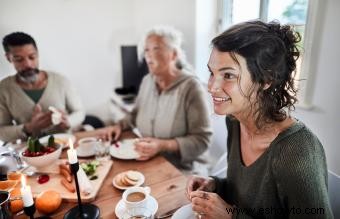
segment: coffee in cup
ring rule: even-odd
[[[150,191],[150,187],[131,187],[124,191],[122,198],[125,204],[127,210],[138,207],[143,208],[144,208],[147,206],[147,202],[149,197]]]
[[[144,193],[140,192],[132,192],[134,193],[130,193],[127,197],[127,199],[126,197],[127,201],[132,202],[138,202],[144,200],[145,198],[146,197]]]
[[[85,152],[92,152],[94,155],[96,145],[98,142],[96,138],[92,137],[85,137],[87,138],[83,138],[78,141],[79,149]]]

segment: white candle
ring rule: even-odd
[[[27,186],[26,183],[26,179],[24,175],[22,175],[21,180],[22,186],[21,191],[22,199],[24,207],[29,207],[33,205],[34,204],[33,199],[33,198],[30,186]]]
[[[73,143],[71,139],[69,139],[69,144],[70,148],[67,152],[68,158],[69,163],[72,164],[76,163],[78,162],[77,158],[77,154],[75,149],[74,151]]]

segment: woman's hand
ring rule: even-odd
[[[136,160],[147,160],[153,157],[159,153],[162,149],[165,142],[164,143],[165,140],[158,139],[156,138],[147,137],[145,138],[141,138],[136,141],[135,145],[135,149],[140,155],[140,157]]]
[[[186,194],[188,199],[190,200],[192,199],[191,194],[194,191],[202,191],[211,192],[215,190],[215,182],[213,178],[209,177],[203,177],[195,175],[191,175],[193,176],[190,176],[187,182],[186,189]]]
[[[218,194],[202,191],[194,191],[190,193],[192,206],[193,211],[199,214],[198,218],[205,219],[212,219],[221,218],[228,219],[232,218],[232,212],[231,212],[233,207],[224,201]]]

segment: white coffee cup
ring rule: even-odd
[[[153,219],[152,211],[151,210],[146,208],[137,207],[135,208],[131,208],[126,211],[122,219],[133,219],[137,218],[146,219]]]
[[[96,144],[98,144],[98,142],[96,138],[92,137],[87,137],[80,139],[78,142],[79,146],[78,146],[80,150],[85,151],[89,151],[94,152],[95,150]]]
[[[122,199],[125,204],[125,206],[127,210],[133,208],[139,207],[142,208],[146,208],[148,199],[149,199],[151,189],[149,188],[151,187],[131,187],[124,191],[123,196],[122,194]]]

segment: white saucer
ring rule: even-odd
[[[140,155],[135,151],[134,146],[135,139],[127,139],[123,140],[116,143],[120,146],[118,147],[117,147],[114,145],[113,144],[110,148],[110,152],[111,156],[120,159],[128,160],[131,159],[135,159],[140,157]]]
[[[150,196],[149,195],[149,200],[148,200],[146,208],[151,210],[153,215],[155,215],[158,209],[158,203],[156,199],[154,197]],[[122,218],[126,210],[125,205],[122,199],[117,203],[115,210],[115,213],[118,218]]]
[[[116,178],[121,176],[121,175],[126,173],[124,172],[120,173],[115,176],[112,181],[113,186],[121,190],[125,190],[132,187],[140,186],[144,183],[145,179],[144,175],[141,172],[135,171],[139,176],[139,180],[138,181],[135,185],[131,186],[123,186],[117,185],[116,180]]]
[[[80,157],[90,157],[95,155],[95,149],[89,150],[84,150],[79,147],[76,148],[77,156]]]
[[[192,205],[190,204],[186,204],[188,205],[185,205],[180,208],[173,214],[172,219],[196,219],[195,213],[192,210]]]

